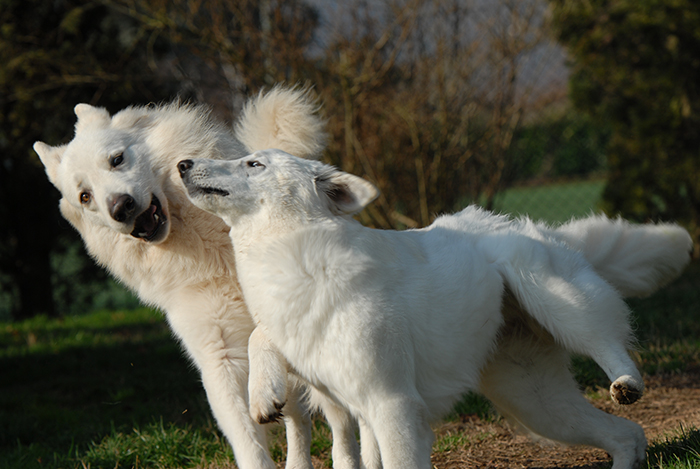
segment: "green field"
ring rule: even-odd
[[[573,217],[583,217],[599,211],[602,194],[606,184],[605,180],[593,180],[551,184],[528,187],[516,187],[507,190],[497,196],[494,203],[494,211],[511,214],[515,216],[527,215],[533,219],[556,223],[566,222]]]

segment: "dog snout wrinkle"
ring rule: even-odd
[[[193,160],[181,160],[177,165],[178,170],[182,178],[183,177],[184,177],[188,170],[192,168],[193,164]]]
[[[110,205],[109,203],[111,217],[116,221],[121,223],[130,219],[134,214],[136,207],[136,202],[129,194],[122,194],[112,198]]]

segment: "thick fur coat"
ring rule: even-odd
[[[278,406],[289,368],[362,423],[363,460],[367,467],[402,468],[429,468],[433,437],[429,423],[449,410],[463,392],[474,389],[485,394],[505,416],[535,435],[559,441],[600,447],[612,454],[615,469],[635,467],[643,461],[646,441],[640,425],[596,410],[580,394],[568,368],[570,352],[591,356],[611,379],[611,397],[627,405],[641,397],[644,382],[627,352],[633,339],[623,295],[645,295],[678,275],[688,261],[692,242],[685,229],[669,224],[635,226],[600,216],[572,222],[556,229],[524,219],[512,220],[471,206],[456,214],[442,216],[426,229],[399,232],[368,229],[350,218],[378,195],[372,183],[317,162],[299,159],[278,150],[268,150],[235,161],[183,160],[178,166],[193,203],[222,218],[230,226],[241,287],[257,327],[251,338],[249,352],[256,367],[250,378],[251,412],[270,413]],[[269,402],[253,402],[260,395]]]
[[[184,158],[236,159],[258,149],[275,147],[310,157],[318,156],[325,145],[324,124],[316,113],[318,107],[307,92],[276,88],[251,100],[243,110],[234,132],[215,122],[205,108],[177,103],[153,107],[129,107],[112,116],[104,109],[82,104],[75,106],[77,118],[74,138],[67,145],[52,147],[38,141],[34,146],[44,165],[49,178],[61,193],[60,209],[63,215],[80,233],[91,256],[137,294],[141,300],[164,311],[169,324],[200,371],[209,402],[216,420],[233,447],[238,466],[245,469],[276,468],[268,453],[263,427],[249,417],[247,391],[248,373],[247,342],[254,326],[243,301],[236,277],[235,262],[227,227],[220,219],[194,206],[188,199],[175,164]],[[308,418],[291,394],[286,411],[289,443],[289,466],[310,468]]]

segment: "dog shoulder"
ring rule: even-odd
[[[317,226],[293,232],[257,246],[246,255],[245,266],[238,267],[242,282],[254,288],[255,292],[269,299],[275,297],[284,302],[310,304],[314,296],[342,295],[358,278],[366,278],[376,266],[376,257],[381,257],[379,252],[375,258],[365,249],[360,249],[352,237],[338,229]]]

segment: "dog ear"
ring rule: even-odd
[[[355,214],[360,211],[379,196],[379,191],[373,184],[357,176],[334,169],[316,176],[315,181],[317,191],[321,196],[326,198],[333,213],[341,215]]]
[[[34,143],[33,148],[38,155],[45,168],[46,173],[50,181],[57,187],[57,171],[61,161],[65,149],[65,145],[54,147],[48,145],[40,141]]]
[[[110,122],[110,115],[106,109],[96,107],[83,103],[82,103],[75,106],[74,111],[78,119],[75,126],[76,134],[82,130],[87,124],[96,123],[100,123],[107,126]]]

